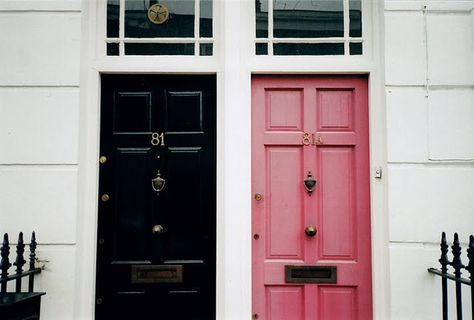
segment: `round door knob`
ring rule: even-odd
[[[152,232],[154,235],[158,235],[163,233],[164,232],[164,228],[160,225],[154,225],[152,228]]]
[[[312,237],[316,235],[317,231],[315,227],[311,225],[310,225],[305,228],[305,233],[307,236]]]

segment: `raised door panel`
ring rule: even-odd
[[[300,174],[302,170],[302,152],[301,148],[289,147],[268,147],[266,150],[266,166],[267,170],[266,175],[266,184],[267,188],[264,193],[268,195],[269,206],[265,214],[266,227],[267,257],[269,264],[271,259],[303,259],[304,248],[301,233],[304,221],[303,210],[303,198],[300,190]]]

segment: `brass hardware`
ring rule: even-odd
[[[315,133],[310,133],[304,132],[302,138],[302,144],[305,146],[316,145],[320,145],[324,143],[322,138],[321,135],[317,135],[317,137]]]
[[[104,194],[101,196],[101,200],[104,202],[105,202],[109,201],[110,197],[108,194]]]
[[[134,284],[159,283],[183,283],[183,265],[132,265],[131,270],[131,283]]]
[[[263,197],[261,194],[257,193],[256,193],[254,197],[256,201],[260,201],[264,198]]]
[[[316,140],[315,138],[315,144],[319,145],[322,144],[323,144],[323,140],[321,136],[319,135],[318,135]]]
[[[337,266],[322,266],[300,265],[285,265],[285,282],[288,283],[337,283]]]
[[[317,229],[312,225],[310,225],[305,228],[305,234],[310,237],[312,237],[316,235],[317,231]]]
[[[159,235],[163,233],[164,232],[164,228],[160,225],[154,225],[152,228],[152,233],[155,235]]]
[[[161,174],[159,170],[158,170],[155,178],[152,179],[152,186],[153,190],[157,192],[158,194],[164,189],[166,180],[162,178],[161,179]]]
[[[151,140],[150,141],[151,145],[155,146],[162,145],[160,146],[165,146],[165,139],[164,134],[162,131],[161,133],[153,132],[151,136]]]
[[[107,157],[105,156],[101,156],[99,159],[100,164],[105,164],[107,161]]]
[[[312,175],[311,171],[308,171],[307,176],[304,180],[304,184],[305,188],[310,196],[314,189],[314,186],[315,188],[317,182]]]
[[[308,133],[304,133],[302,139],[302,144],[306,146],[310,145],[311,143],[311,135]]]
[[[147,13],[149,21],[155,24],[159,25],[164,23],[168,21],[170,16],[169,9],[163,4],[154,4],[149,7],[148,12],[149,13]]]

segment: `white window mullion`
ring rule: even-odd
[[[200,0],[195,0],[195,16],[194,25],[195,49],[195,55],[199,56],[200,54],[199,40],[200,36]]]
[[[125,47],[124,43],[125,31],[125,0],[120,0],[119,9],[119,40],[120,38],[119,47],[119,56],[124,56],[125,54]]]
[[[273,56],[273,35],[274,37],[273,30],[273,2],[274,4],[273,0],[268,0],[268,40],[269,38],[268,47],[268,54],[269,56]]]
[[[346,55],[346,56],[350,54],[349,37],[350,22],[349,21],[350,17],[349,4],[349,0],[343,0],[343,13],[344,33],[344,55]]]

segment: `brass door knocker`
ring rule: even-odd
[[[156,176],[156,177],[151,180],[153,190],[157,192],[158,194],[164,189],[166,180],[161,177],[161,174],[159,170],[158,169]]]
[[[312,175],[311,171],[308,171],[307,176],[304,180],[304,184],[305,188],[310,196],[311,196],[312,193],[317,182]]]

